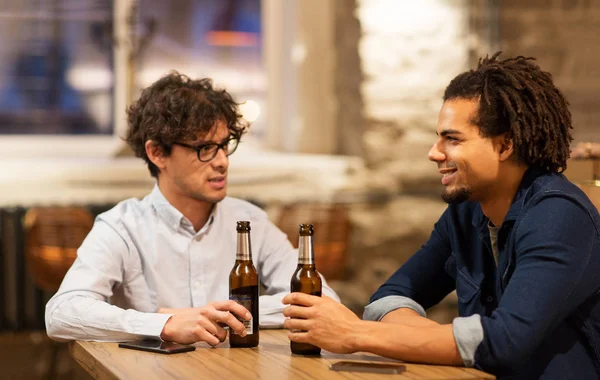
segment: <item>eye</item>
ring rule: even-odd
[[[199,150],[200,150],[200,154],[206,153],[210,153],[218,146],[214,144],[207,144],[202,146],[201,146]]]

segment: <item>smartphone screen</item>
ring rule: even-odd
[[[176,343],[159,341],[157,340],[140,340],[136,341],[125,342],[119,343],[119,347],[159,353],[168,354],[191,351],[195,350],[195,347],[190,345],[183,345]]]
[[[405,371],[406,369],[405,365],[392,363],[382,363],[362,362],[344,361],[340,361],[335,363],[330,366],[330,369],[336,371],[364,372],[368,373],[391,374],[399,374]]]

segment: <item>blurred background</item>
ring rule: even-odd
[[[172,69],[193,77],[209,77],[234,95],[252,128],[235,154],[230,157],[229,194],[259,204],[297,245],[297,223],[315,223],[317,265],[347,305],[359,315],[376,288],[424,243],[445,205],[440,199],[441,184],[435,166],[426,159],[433,139],[444,86],[457,74],[475,66],[479,57],[502,49],[505,57],[519,55],[536,57],[540,66],[551,73],[570,103],[575,127],[575,143],[600,142],[600,56],[597,46],[600,29],[600,0],[587,0],[0,0],[0,155],[0,364],[4,378],[43,379],[88,379],[88,375],[71,360],[65,345],[50,342],[44,332],[44,307],[69,266],[95,215],[130,197],[143,197],[154,185],[144,163],[134,157],[121,139],[126,130],[125,109],[142,89]],[[594,175],[598,159],[572,159],[565,174],[600,202]],[[428,314],[437,321],[449,323],[456,314],[456,301],[452,294]]]

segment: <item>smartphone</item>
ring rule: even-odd
[[[400,374],[406,370],[406,366],[401,364],[389,363],[356,362],[350,361],[341,361],[330,365],[330,370],[337,371],[363,372],[367,373],[388,374]]]
[[[189,345],[183,345],[176,343],[159,341],[157,340],[136,340],[138,341],[123,342],[119,343],[119,347],[139,350],[159,353],[166,354],[170,354],[190,351],[194,351],[196,347]]]

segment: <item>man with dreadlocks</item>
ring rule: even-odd
[[[498,53],[480,61],[477,69],[459,74],[446,88],[437,126],[437,139],[429,153],[429,159],[436,163],[444,186],[442,197],[449,205],[435,226],[428,242],[382,285],[372,297],[362,321],[341,305],[327,299],[293,293],[284,297],[284,303],[291,304],[284,312],[285,316],[305,318],[287,320],[283,326],[292,329],[290,340],[309,342],[331,351],[343,353],[366,351],[406,361],[472,366],[505,378],[591,379],[600,377],[600,218],[596,209],[582,191],[562,175],[567,163],[572,125],[567,101],[554,85],[550,74],[541,70],[530,58],[521,57],[499,60]],[[459,315],[452,324],[442,325],[425,318],[425,310],[439,302],[453,290],[457,292]]]

